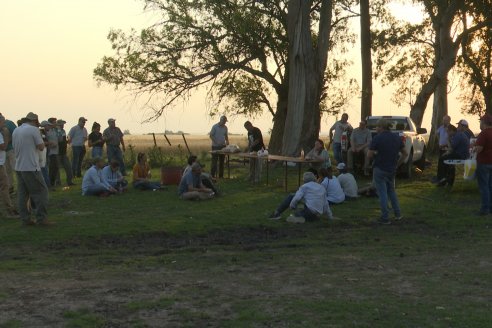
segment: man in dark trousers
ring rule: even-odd
[[[248,131],[248,151],[252,153],[256,153],[260,150],[264,149],[265,147],[260,129],[256,127],[254,127],[250,121],[246,121],[244,124],[245,129]],[[250,158],[250,171],[249,178],[250,182],[259,183],[261,178],[261,173],[262,163],[260,158]]]
[[[402,219],[399,203],[395,189],[395,177],[397,168],[407,156],[404,144],[399,135],[395,134],[390,131],[390,122],[384,119],[380,119],[377,124],[377,129],[378,134],[373,138],[367,155],[370,160],[374,158],[373,171],[373,184],[376,189],[379,198],[381,210],[381,216],[378,223],[385,224],[390,224],[388,206],[388,199],[390,200],[395,216],[396,221]]]

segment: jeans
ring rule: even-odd
[[[389,213],[388,206],[388,197],[390,201],[395,215],[398,218],[401,214],[399,203],[396,193],[395,188],[395,173],[386,172],[377,167],[373,167],[373,184],[376,189],[379,198],[381,210],[381,220],[388,220]]]
[[[133,181],[133,186],[135,189],[144,190],[152,190],[161,188],[161,184],[159,182],[155,181],[135,181],[134,183]]]
[[[319,216],[316,213],[312,212],[304,203],[304,205],[303,209],[297,210],[295,212],[295,216],[302,217],[304,217],[306,221],[312,221],[319,220]],[[291,193],[293,194],[289,194],[279,206],[276,210],[276,213],[280,214],[290,207],[290,204],[295,195],[295,194]]]
[[[30,214],[27,205],[29,199],[35,204],[35,208],[33,208],[37,222],[41,222],[47,218],[48,192],[48,188],[40,171],[16,171],[17,177],[19,214],[23,222],[26,223],[30,220]]]
[[[103,148],[99,146],[94,146],[92,149],[91,154],[92,158],[102,158]]]
[[[49,155],[49,176],[50,186],[54,187],[56,184],[56,179],[58,175],[59,177],[59,168],[58,155],[56,154],[54,155]]]
[[[342,163],[343,161],[341,145],[342,144],[338,142],[334,142],[333,145],[333,149],[334,157],[337,163]]]
[[[492,164],[483,164],[477,163],[477,167],[476,174],[478,185],[481,197],[481,203],[480,212],[486,213],[490,213],[492,200],[491,201],[492,193]]]
[[[221,154],[213,154],[212,152],[212,157],[211,170],[210,172],[212,177],[216,177],[217,171],[217,164],[219,164],[219,170],[218,168],[219,178],[223,178],[224,168],[225,155]],[[224,148],[224,146],[212,146],[212,151],[216,150],[220,150]]]
[[[74,177],[82,177],[81,171],[83,159],[86,153],[85,146],[72,146],[72,173]]]
[[[65,154],[59,154],[58,157],[58,162],[59,170],[57,176],[57,183],[61,184],[60,177],[60,170],[62,167],[65,171],[66,175],[67,184],[70,185],[72,184],[73,174],[70,161],[67,155]]]
[[[105,187],[97,185],[93,185],[88,187],[87,188],[83,193],[84,196],[97,196],[108,191]]]
[[[118,162],[119,164],[119,168],[122,175],[126,175],[125,164],[124,165],[123,155],[122,151],[119,146],[116,146],[107,144],[107,152],[108,162],[110,163],[114,160]]]

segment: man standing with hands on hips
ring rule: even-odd
[[[384,119],[379,119],[376,129],[378,134],[373,138],[367,154],[370,161],[374,157],[373,174],[373,184],[377,191],[381,209],[381,216],[378,222],[382,224],[390,224],[388,206],[388,197],[389,199],[397,221],[402,219],[399,203],[395,189],[395,177],[397,168],[403,161],[407,155],[404,144],[398,134],[395,134],[390,131],[390,122]]]
[[[103,138],[106,143],[107,148],[107,152],[108,162],[117,161],[119,164],[120,171],[123,176],[127,175],[123,158],[123,152],[125,152],[125,144],[123,138],[123,133],[119,128],[115,126],[115,119],[111,118],[108,121],[108,128],[105,129],[103,133]],[[119,147],[121,143],[121,148]]]
[[[229,144],[228,135],[228,129],[226,125],[227,120],[227,116],[221,116],[219,122],[213,125],[209,135],[212,142],[212,151],[220,150]],[[219,160],[219,167],[218,172],[219,178],[223,178],[224,169],[224,165],[225,155],[212,153],[211,177],[217,178],[217,163]]]

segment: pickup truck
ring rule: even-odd
[[[379,119],[383,118],[390,122],[390,129],[393,133],[397,133],[401,137],[406,149],[407,153],[408,154],[403,163],[399,168],[399,173],[406,178],[411,178],[413,171],[413,165],[416,165],[420,169],[424,169],[426,158],[427,129],[423,128],[417,128],[415,124],[410,117],[404,116],[370,116],[366,118],[367,124],[367,128],[371,130],[373,137],[376,133],[376,126]]]

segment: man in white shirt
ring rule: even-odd
[[[42,151],[46,148],[38,127],[38,116],[30,111],[25,118],[25,122],[19,127],[15,129],[12,136],[13,140],[13,144],[16,160],[15,168],[17,176],[18,190],[18,198],[19,214],[24,225],[31,225],[35,224],[31,219],[27,204],[30,199],[35,215],[37,225],[48,226],[54,224],[47,220],[48,189],[41,172],[39,161],[39,155],[38,151]]]
[[[96,158],[93,165],[85,172],[82,183],[82,195],[87,196],[109,196],[110,193],[115,193],[118,191],[113,187],[103,178],[102,173],[102,169],[105,165],[104,159],[100,158]]]
[[[353,128],[348,121],[348,114],[345,113],[341,115],[341,120],[334,123],[329,132],[330,144],[333,143],[333,149],[334,157],[337,163],[343,162],[341,140],[343,132],[348,131],[346,132],[351,132]]]
[[[331,168],[323,168],[319,170],[319,174],[321,182],[320,184],[325,188],[326,192],[326,196],[327,200],[330,205],[339,204],[343,203],[345,200],[345,194],[337,178],[333,176]]]
[[[3,217],[10,218],[19,218],[13,205],[9,195],[9,188],[10,186],[8,177],[5,169],[7,156],[6,153],[8,142],[5,141],[2,133],[0,133],[0,203],[0,213]],[[5,124],[5,118],[0,114],[0,131],[4,128]]]
[[[228,129],[226,125],[227,120],[227,116],[221,116],[220,121],[213,125],[209,135],[212,142],[212,151],[221,150],[229,144],[228,135]],[[212,153],[211,175],[215,178],[217,173],[217,162],[219,162],[219,168],[218,172],[219,178],[223,178],[224,168],[225,155],[221,154],[216,154]]]
[[[338,163],[337,168],[340,173],[337,178],[345,195],[345,199],[347,200],[356,199],[358,196],[358,188],[357,183],[354,176],[350,173],[347,172],[346,167],[344,163]]]
[[[68,143],[70,143],[72,147],[72,171],[73,177],[82,177],[81,171],[83,159],[86,153],[85,144],[88,138],[88,134],[85,126],[87,119],[83,117],[80,117],[77,125],[71,128],[68,135]]]
[[[304,172],[303,179],[304,183],[295,194],[290,194],[279,206],[272,214],[269,218],[273,220],[277,220],[281,218],[281,214],[290,207],[294,211],[294,215],[289,216],[287,219],[288,222],[299,223],[303,223],[306,221],[312,221],[319,220],[322,214],[327,214],[328,218],[332,219],[333,215],[327,201],[325,188],[316,182],[316,178],[312,172]],[[304,208],[300,210],[297,210],[297,205],[302,199],[304,203]]]

